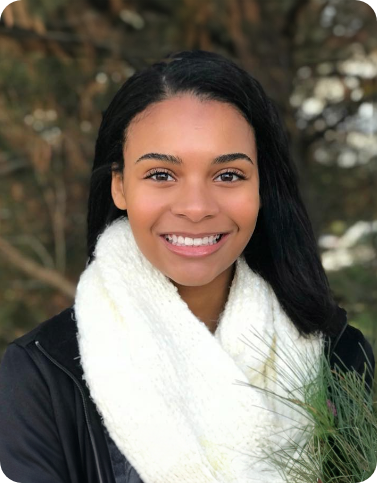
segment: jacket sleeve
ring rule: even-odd
[[[0,462],[3,473],[12,480],[19,483],[69,483],[68,471],[62,448],[52,407],[49,389],[38,368],[30,356],[24,348],[12,343],[7,349],[0,366]]]

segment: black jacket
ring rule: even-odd
[[[142,483],[136,472],[118,450],[105,429],[84,381],[77,341],[77,330],[73,309],[68,308],[9,345],[0,366],[0,461],[4,474],[10,479],[20,483]],[[359,330],[347,324],[345,311],[339,308],[339,317],[344,318],[344,326],[338,337],[326,341],[332,367],[337,361],[336,353],[347,367],[363,374],[365,357],[358,343],[363,347],[372,366],[367,382],[371,388],[375,362],[371,346]]]

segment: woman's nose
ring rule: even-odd
[[[198,222],[203,218],[210,216],[214,216],[219,213],[219,206],[218,201],[215,197],[213,192],[203,183],[194,181],[191,183],[186,183],[186,186],[177,192],[176,197],[172,200],[171,209],[172,213],[177,216],[185,216],[194,222]]]

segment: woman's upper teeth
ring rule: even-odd
[[[218,236],[222,234],[220,233],[214,233],[213,235],[197,236],[178,235],[177,235],[174,233],[169,233],[165,236],[173,236],[185,238],[190,238],[193,240],[197,239],[202,240],[205,238],[209,238],[212,236]]]
[[[183,245],[193,246],[191,245],[199,246],[203,245],[210,244],[216,241],[220,234],[208,236],[201,238],[195,238],[179,236],[172,234],[166,235],[166,237],[174,243],[185,244]]]

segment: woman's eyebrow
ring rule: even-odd
[[[146,153],[140,157],[136,160],[135,164],[143,160],[148,159],[154,159],[165,162],[173,164],[180,165],[184,163],[180,157],[168,154],[154,153]],[[254,164],[250,157],[243,153],[232,153],[228,154],[224,154],[214,158],[211,164],[221,164],[241,159],[244,159]]]

